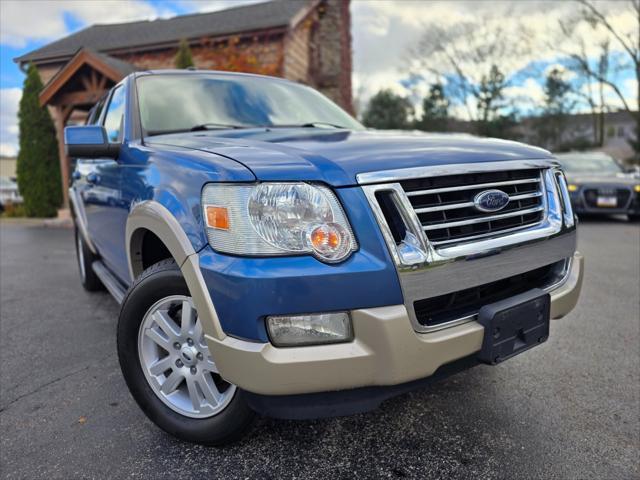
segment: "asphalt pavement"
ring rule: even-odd
[[[550,341],[496,367],[481,366],[421,390],[387,401],[377,411],[345,418],[311,421],[283,421],[260,418],[244,441],[223,449],[207,448],[180,442],[158,430],[142,413],[129,395],[119,369],[115,341],[118,306],[107,293],[88,294],[79,286],[71,230],[0,223],[0,470],[2,478],[49,479],[102,478],[183,478],[331,479],[370,478],[627,479],[640,478],[640,227],[620,220],[581,222],[578,247],[585,254],[587,267],[582,297],[576,310],[564,319],[552,323]]]

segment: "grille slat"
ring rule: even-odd
[[[498,220],[511,217],[516,217],[531,213],[539,212],[543,210],[544,206],[538,206],[538,207],[501,214],[466,220],[454,222],[434,224],[435,225],[422,226],[425,231],[469,225],[487,222],[491,223],[494,220]]]
[[[416,213],[426,213],[436,211],[448,210],[464,208],[473,207],[475,203],[471,202],[463,202],[465,203],[444,204],[440,206],[419,208],[415,208]],[[510,196],[510,201],[514,201],[538,197],[542,196],[541,192],[534,192],[530,193]]]
[[[537,224],[542,221],[544,214],[543,188],[540,169],[528,169],[524,170],[487,172],[480,174],[465,174],[409,180],[400,182],[421,223],[430,243],[434,245],[449,245],[509,232]],[[483,212],[475,208],[474,199],[477,194],[492,188],[498,188],[509,196],[509,203],[499,212]]]
[[[452,187],[441,188],[406,192],[409,197],[422,195],[465,190],[479,188],[490,188],[509,185],[516,185],[531,183],[540,183],[540,178],[535,178],[507,181],[495,182],[471,185],[464,185]]]

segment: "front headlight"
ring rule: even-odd
[[[240,184],[210,184],[204,187],[202,197],[203,213],[210,245],[217,251],[239,255],[260,256],[310,254],[325,262],[331,263],[345,260],[357,247],[353,233],[340,204],[332,191],[326,187],[302,183],[263,183],[254,185]]]

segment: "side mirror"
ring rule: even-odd
[[[117,158],[119,154],[120,146],[116,144],[109,143],[106,131],[103,126],[91,125],[83,126],[69,126],[64,129],[64,139],[66,154],[71,157],[90,158]]]

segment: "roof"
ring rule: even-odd
[[[122,78],[133,72],[137,70],[135,66],[129,63],[103,53],[101,53],[94,51],[89,48],[84,48],[97,57],[105,64],[122,74]]]
[[[194,14],[165,19],[114,24],[96,24],[16,58],[14,61],[21,63],[32,61],[65,60],[71,57],[80,49],[86,47],[103,52],[176,43],[182,39],[195,39],[206,36],[220,36],[290,26],[309,5],[311,1],[285,0],[274,0],[269,2],[247,5],[210,13]]]
[[[83,48],[78,50],[71,60],[67,62],[45,86],[39,95],[41,106],[49,103],[61,90],[64,86],[83,66],[87,65],[97,71],[110,80],[115,83],[136,70],[134,66],[128,63],[102,53],[99,53],[89,48]],[[92,91],[86,93],[89,95],[89,102],[94,101],[94,96],[99,95],[104,87],[96,84],[85,88]]]

